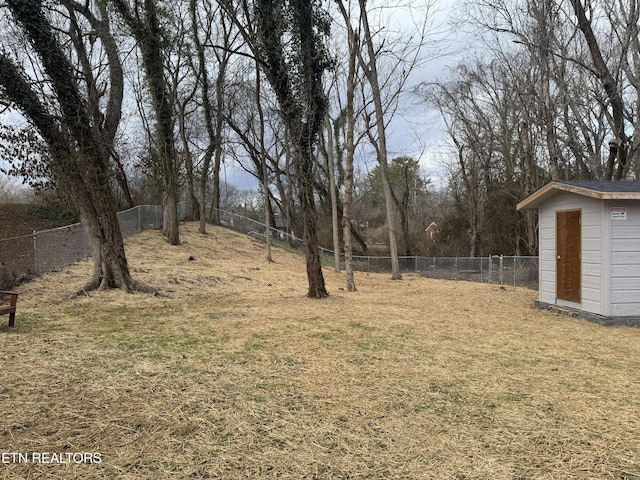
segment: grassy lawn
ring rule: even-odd
[[[426,279],[411,275],[393,282],[388,275],[356,274],[358,293],[345,292],[343,275],[324,270],[331,297],[321,301],[307,299],[303,258],[282,250],[274,251],[274,264],[264,262],[264,245],[246,236],[211,226],[209,236],[198,236],[196,223],[182,226],[183,245],[171,248],[154,230],[130,238],[127,246],[131,269],[136,278],[161,289],[165,297],[104,292],[69,300],[68,296],[87,280],[91,264],[85,261],[22,286],[16,329],[7,330],[5,316],[0,327],[0,406],[0,478],[93,479],[231,479],[276,478],[301,479],[640,479],[640,329],[603,326],[533,308],[536,292],[512,287]],[[77,452],[91,454],[77,464]]]

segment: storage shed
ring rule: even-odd
[[[553,181],[519,203],[517,210],[539,210],[539,294],[538,305],[543,308],[555,306],[577,312],[582,316],[599,323],[611,325],[640,325],[640,182],[564,181]]]

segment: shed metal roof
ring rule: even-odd
[[[535,192],[517,204],[517,210],[526,210],[537,209],[542,202],[562,192],[568,192],[592,198],[602,199],[601,200],[611,199],[640,200],[640,182],[636,181],[571,181],[559,180],[553,181]]]

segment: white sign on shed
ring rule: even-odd
[[[627,218],[627,208],[625,207],[612,207],[610,210],[611,216],[611,220],[626,220]]]

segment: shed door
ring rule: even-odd
[[[581,302],[581,210],[574,211],[568,211],[556,212],[556,255],[557,259],[556,278],[556,298],[576,302]]]

